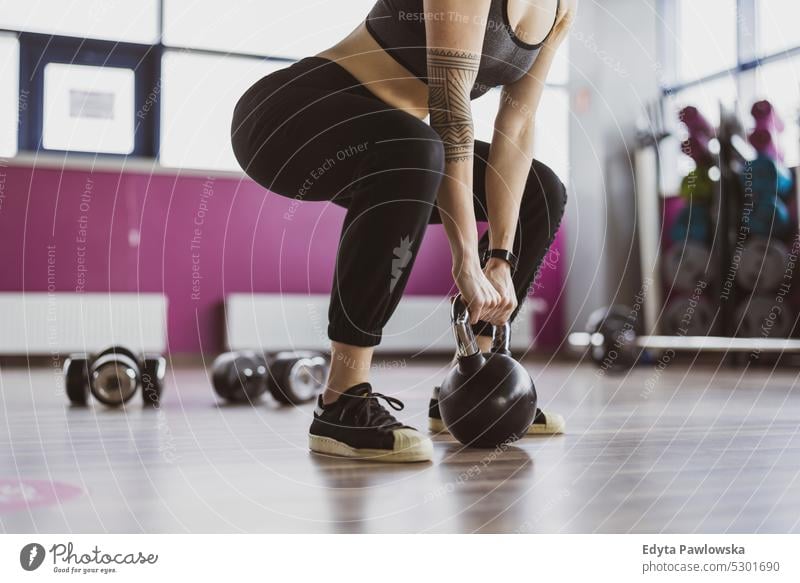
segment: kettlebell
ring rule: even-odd
[[[441,385],[439,404],[443,422],[454,437],[463,444],[471,447],[492,448],[515,441],[525,435],[534,418],[537,404],[537,396],[533,380],[521,364],[512,358],[509,347],[510,337],[510,324],[494,328],[491,351],[485,355],[480,352],[469,319],[468,310],[459,293],[452,299],[451,321],[457,347],[457,363],[449,373]]]

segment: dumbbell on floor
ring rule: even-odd
[[[267,386],[273,397],[278,401],[285,404],[301,404],[314,400],[319,392],[324,388],[328,372],[328,361],[323,355],[313,352],[286,351],[278,353],[270,359]]]
[[[588,318],[586,330],[591,339],[590,350],[590,356],[597,365],[609,371],[620,371],[628,369],[636,364],[640,352],[637,347],[635,341],[638,331],[638,313],[630,307],[618,305],[596,309]]]
[[[769,298],[754,298],[739,307],[739,317],[742,321],[738,337],[725,337],[705,335],[639,335],[635,325],[638,311],[622,306],[615,306],[596,311],[590,320],[587,332],[573,332],[568,337],[568,344],[575,348],[588,349],[592,360],[603,369],[612,371],[626,369],[635,364],[640,354],[648,354],[652,351],[659,352],[671,359],[676,352],[685,351],[691,352],[706,351],[722,354],[731,353],[800,353],[800,340],[780,337],[791,334],[794,323],[794,315],[785,303]],[[702,320],[709,321],[708,316],[700,316]],[[782,310],[774,310],[779,304]]]
[[[212,364],[212,384],[217,394],[226,401],[234,403],[252,402],[260,397],[267,389],[267,377],[268,373],[266,359],[263,354],[253,351],[226,352],[218,356]]]
[[[212,366],[212,383],[217,394],[227,401],[237,403],[252,402],[268,391],[278,402],[286,404],[300,404],[313,401],[324,386],[328,371],[328,360],[320,353],[309,351],[290,351],[280,352],[270,357],[255,351],[228,352],[217,357]]]
[[[160,403],[166,369],[166,361],[163,356],[156,354],[145,354],[140,357],[124,347],[112,346],[95,355],[81,354],[71,354],[64,363],[65,387],[67,395],[71,403],[82,406],[87,404],[90,392],[99,402],[111,407],[118,407],[130,401],[141,386],[144,404],[157,407]]]
[[[602,368],[611,372],[621,372],[634,366],[643,352],[643,347],[639,341],[640,329],[637,310],[623,305],[600,308],[592,313],[588,320],[586,330],[589,340],[589,353],[592,361]],[[710,304],[701,298],[679,297],[671,301],[665,315],[664,327],[669,329],[669,333],[682,336],[707,335],[714,329],[714,311]]]

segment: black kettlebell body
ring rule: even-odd
[[[508,347],[510,326],[495,329],[492,350],[484,355],[478,349],[469,322],[468,312],[459,295],[453,300],[452,321],[458,347],[458,362],[442,383],[439,398],[439,404],[443,422],[454,437],[463,444],[474,447],[491,448],[515,441],[525,435],[534,418],[537,404],[537,397],[534,384],[529,374],[511,355]]]

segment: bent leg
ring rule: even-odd
[[[334,66],[329,77],[316,75],[312,81],[275,83],[246,95],[233,120],[240,137],[233,139],[237,157],[248,174],[269,190],[297,200],[328,200],[348,209],[340,236],[330,304],[328,335],[335,342],[361,347],[379,345],[383,328],[396,307],[403,292],[432,211],[444,167],[443,148],[439,137],[427,124],[405,112],[390,107],[359,86],[340,89],[348,79]]]

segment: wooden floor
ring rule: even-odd
[[[0,531],[5,532],[574,532],[800,532],[800,390],[795,370],[689,368],[675,363],[659,374],[651,367],[641,367],[627,377],[602,377],[592,366],[563,363],[528,365],[540,392],[540,403],[565,415],[569,434],[557,437],[529,438],[504,451],[464,450],[449,437],[436,438],[434,463],[411,465],[367,464],[310,455],[305,446],[312,408],[279,408],[268,400],[256,407],[218,405],[200,366],[170,370],[164,406],[158,411],[142,411],[138,401],[125,412],[94,406],[81,410],[68,407],[53,369],[4,368],[0,377]],[[424,428],[430,388],[443,377],[445,362],[378,367],[374,386],[407,402],[400,419]]]

